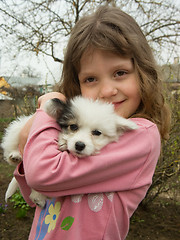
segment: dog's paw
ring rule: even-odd
[[[67,141],[63,139],[61,135],[60,136],[58,143],[59,149],[61,151],[66,151],[67,149]]]
[[[13,151],[15,152],[11,152],[9,155],[8,159],[8,163],[12,165],[16,165],[22,161],[22,157],[18,151]]]
[[[59,145],[59,150],[62,151],[66,151],[67,149],[67,145],[66,144],[63,144]]]
[[[42,209],[43,209],[46,203],[46,200],[44,199],[40,199],[34,198],[36,199],[31,199],[36,205]]]
[[[43,209],[46,203],[46,196],[43,195],[39,193],[34,190],[33,189],[30,195],[30,198],[32,201],[33,202],[38,206]]]

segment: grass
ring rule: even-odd
[[[11,121],[15,119],[16,118],[0,118],[0,123],[7,123],[7,124],[11,122]]]
[[[8,164],[9,163],[5,164],[2,162],[0,162],[0,176],[3,177],[13,177],[13,174],[15,167]]]

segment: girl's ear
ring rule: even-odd
[[[57,120],[58,119],[61,117],[62,113],[65,108],[67,104],[64,102],[57,98],[54,98],[49,100],[45,103],[44,108],[44,110],[48,115]]]
[[[119,134],[125,132],[125,131],[134,130],[138,128],[138,126],[132,121],[128,119],[122,118],[124,117],[117,116],[116,118],[116,122],[117,130]]]

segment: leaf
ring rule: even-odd
[[[74,218],[70,216],[66,217],[63,221],[61,225],[61,229],[66,230],[64,231],[68,231],[72,225],[74,221]]]
[[[27,210],[20,208],[19,208],[16,214],[16,217],[22,219],[20,218],[25,218],[27,214]]]

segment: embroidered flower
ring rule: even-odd
[[[81,202],[83,195],[84,194],[79,194],[81,195],[72,195],[71,198],[72,202],[77,203]]]
[[[90,209],[94,212],[98,212],[102,209],[104,200],[104,194],[102,193],[98,193],[94,194],[88,194],[88,205]],[[81,202],[84,195],[82,194],[80,195],[75,195],[71,196],[71,201],[75,203],[79,203]],[[115,192],[107,192],[109,193],[105,193],[105,195],[108,199],[108,200],[112,202],[113,201],[114,193]]]
[[[98,212],[102,209],[104,200],[104,196],[103,193],[98,193],[100,194],[88,194],[88,204],[90,209],[94,212]]]
[[[45,217],[45,224],[49,224],[48,230],[48,234],[51,230],[54,230],[56,225],[56,222],[60,213],[61,206],[60,202],[56,202],[55,206],[53,206],[53,204],[50,205],[48,210],[49,214]]]

